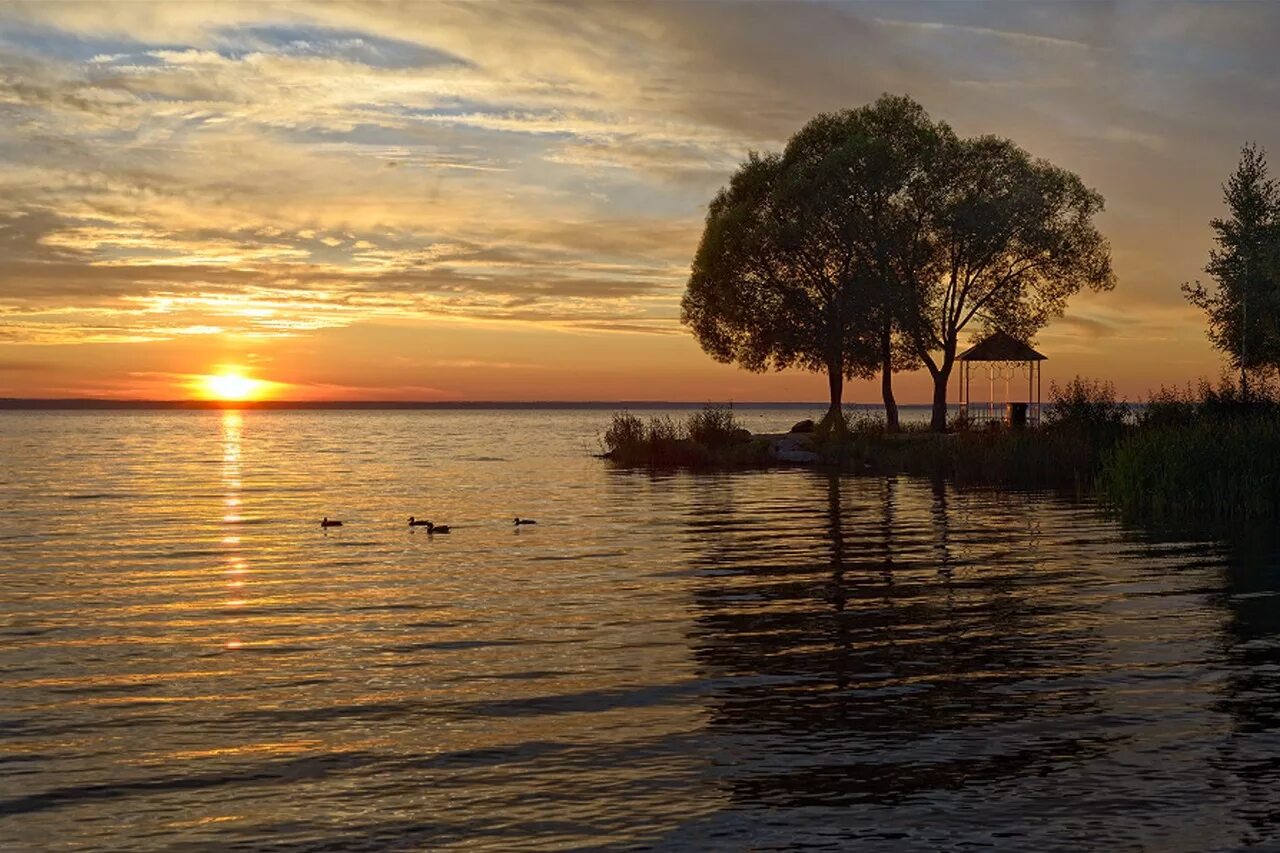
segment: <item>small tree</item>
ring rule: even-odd
[[[1108,245],[1091,221],[1103,209],[1103,197],[1085,186],[1077,175],[1032,157],[1008,139],[987,136],[956,141],[937,165],[928,209],[919,212],[933,255],[928,261],[902,262],[904,271],[915,275],[912,308],[903,323],[934,382],[932,429],[946,430],[948,381],[955,362],[960,334],[974,319],[1025,339],[1065,310],[1066,300],[1084,287],[1100,291],[1115,286]]]
[[[831,185],[820,178],[821,171],[803,168],[803,158],[752,154],[712,201],[682,306],[682,322],[691,327],[703,349],[719,361],[736,363],[752,371],[796,367],[828,374],[830,403],[825,421],[839,425],[844,379],[872,375],[879,362],[873,301],[848,231],[830,202]]]
[[[1205,312],[1208,322],[1207,334],[1214,347],[1225,353],[1233,367],[1239,369],[1242,399],[1249,401],[1249,370],[1280,368],[1280,270],[1280,190],[1269,175],[1264,151],[1252,144],[1244,146],[1236,169],[1222,189],[1230,217],[1210,220],[1217,244],[1205,269],[1217,284],[1212,292],[1199,282],[1181,285],[1187,299]]]

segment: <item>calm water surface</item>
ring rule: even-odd
[[[752,849],[1227,849],[1280,839],[1280,597],[1280,562],[1267,532],[1238,543],[1171,541],[1121,528],[1094,509],[1049,496],[960,493],[913,479],[834,478],[798,471],[702,476],[622,473],[590,457],[606,412],[2,413],[0,424],[0,850],[354,850],[619,848]],[[797,412],[741,411],[752,429],[788,426]],[[447,537],[407,529],[408,514],[454,525]],[[316,523],[325,514],[347,523],[326,535]],[[537,527],[513,529],[515,514],[538,518]]]

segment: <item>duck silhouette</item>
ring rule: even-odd
[[[408,518],[408,525],[411,527],[416,527],[423,526],[428,527],[432,526],[430,521],[415,519],[414,515]]]
[[[339,527],[343,526],[343,522],[339,520],[330,520],[326,515],[320,523],[321,528]]]
[[[523,519],[519,517],[514,517],[514,525],[517,526],[537,524],[536,520],[530,519]]]
[[[426,522],[427,531],[429,534],[433,534],[437,533],[442,534],[446,534],[450,533],[450,527],[447,525],[436,525],[429,521]]]

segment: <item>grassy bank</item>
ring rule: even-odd
[[[1266,521],[1280,518],[1280,398],[1268,388],[1246,404],[1237,398],[1234,387],[1225,381],[1217,389],[1203,384],[1198,391],[1174,392],[1164,391],[1154,397],[1134,425],[1104,461],[1098,484],[1099,497],[1132,518],[1173,523],[1183,519],[1206,522],[1233,521]]]
[[[653,417],[646,421],[626,411],[615,413],[601,441],[604,457],[620,465],[631,467],[670,468],[681,467],[702,470],[762,467],[769,465],[768,442],[752,436],[736,419],[731,409],[709,406],[679,422],[669,416]]]
[[[803,439],[825,469],[858,474],[906,474],[948,480],[960,486],[1067,490],[1095,496],[1133,520],[1159,523],[1280,520],[1280,396],[1266,392],[1244,405],[1228,382],[1183,392],[1160,391],[1135,415],[1107,383],[1078,379],[1063,386],[1051,385],[1043,426],[1035,430],[967,430],[962,423],[944,435],[920,427],[889,433],[881,421],[862,417],[820,427]],[[759,467],[775,464],[768,439],[750,436],[727,409],[708,408],[679,423],[668,417],[643,421],[626,413],[617,413],[603,439],[607,457],[622,465],[649,467],[685,467],[700,470]]]

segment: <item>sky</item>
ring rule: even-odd
[[[884,92],[909,94],[963,135],[997,133],[1078,174],[1107,199],[1098,225],[1111,242],[1118,285],[1112,293],[1082,294],[1038,338],[1046,381],[1082,375],[1110,380],[1131,401],[1158,387],[1219,375],[1222,362],[1205,341],[1203,319],[1180,295],[1179,284],[1200,277],[1212,242],[1207,220],[1222,213],[1221,186],[1246,141],[1280,150],[1280,7],[1261,3],[478,3],[0,2],[0,396],[182,398],[208,392],[204,376],[232,371],[263,382],[257,393],[282,399],[546,400],[822,400],[826,379],[801,372],[754,374],[710,360],[679,322],[679,305],[709,200],[750,150],[778,150],[813,114],[866,104]],[[904,372],[895,380],[900,402],[929,399],[928,374]],[[845,400],[876,400],[878,383],[854,381]]]

